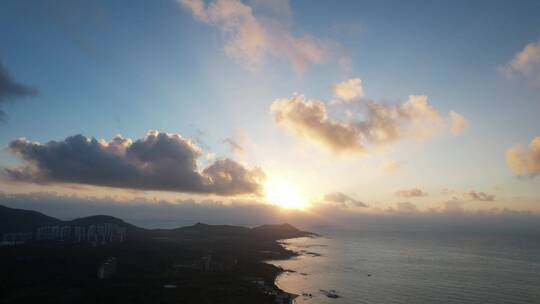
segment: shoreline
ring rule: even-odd
[[[282,242],[287,240],[306,237],[314,238],[315,237],[320,237],[320,235],[313,233],[309,234],[311,235],[306,236],[296,237],[276,240],[275,242],[281,247],[285,250],[289,251],[293,254],[285,258],[262,261],[265,263],[273,266],[279,269],[279,272],[275,276],[273,280],[273,287],[279,292],[286,295],[290,298],[287,302],[288,304],[292,304],[296,303],[295,299],[299,297],[301,294],[296,294],[285,290],[277,284],[277,280],[279,276],[287,272],[295,272],[297,270],[285,269],[280,266],[276,265],[271,261],[288,260],[302,255],[302,253],[297,251],[290,250],[289,248],[286,248]]]

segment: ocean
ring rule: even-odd
[[[276,284],[283,290],[300,295],[294,303],[332,303],[336,304],[369,303],[398,303],[408,304],[431,303],[484,303],[495,304],[540,303],[540,237],[536,235],[519,235],[454,232],[406,231],[354,231],[325,228],[315,232],[321,233],[323,237],[290,239],[282,242],[286,247],[303,254],[290,260],[271,261],[289,271],[285,272],[276,279]]]

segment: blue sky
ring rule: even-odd
[[[519,77],[507,77],[499,71],[527,46],[540,40],[540,4],[536,1],[475,1],[289,1],[276,1],[284,11],[254,0],[243,2],[263,24],[270,19],[281,24],[294,37],[308,35],[331,46],[333,55],[323,62],[309,65],[304,71],[297,72],[286,59],[271,55],[258,67],[251,69],[225,52],[228,36],[214,24],[197,19],[189,9],[174,1],[58,1],[4,1],[0,6],[0,34],[5,40],[0,46],[0,60],[16,81],[40,90],[37,96],[15,100],[2,106],[8,117],[7,124],[0,127],[0,144],[5,147],[20,136],[43,143],[77,134],[109,140],[118,133],[133,139],[142,138],[149,129],[175,133],[196,140],[201,148],[220,157],[230,157],[247,166],[261,166],[269,178],[285,179],[312,199],[334,191],[343,192],[381,208],[386,208],[405,198],[396,198],[393,190],[410,187],[421,188],[433,195],[418,199],[417,205],[428,208],[453,198],[438,195],[443,187],[460,193],[472,190],[493,193],[499,197],[492,206],[539,210],[538,178],[517,178],[505,161],[505,151],[518,144],[527,145],[540,134],[540,87]],[[464,116],[471,126],[459,136],[446,135],[420,142],[405,139],[383,147],[383,152],[371,151],[366,155],[334,155],[299,138],[274,122],[270,107],[274,99],[291,97],[296,91],[309,99],[329,101],[333,98],[332,85],[351,78],[361,78],[365,95],[376,102],[405,103],[410,95],[427,95],[430,104],[443,115],[453,110]],[[236,133],[244,134],[246,155],[236,156],[223,141]],[[405,163],[405,171],[397,175],[380,175],[377,168],[392,161]],[[15,166],[22,161],[4,147],[0,155],[1,166]],[[339,57],[347,57],[351,63],[348,70],[339,65]],[[517,196],[527,196],[526,202],[518,202]]]

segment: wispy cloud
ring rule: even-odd
[[[6,114],[1,108],[5,103],[21,98],[33,96],[37,94],[37,90],[36,89],[22,84],[13,79],[4,65],[0,61],[0,122],[5,122]]]
[[[190,11],[197,20],[214,26],[223,32],[226,38],[225,51],[227,55],[237,60],[249,69],[256,69],[263,65],[268,57],[272,57],[276,59],[284,59],[294,67],[296,71],[303,72],[309,65],[323,63],[329,56],[332,43],[328,43],[307,34],[301,35],[295,35],[282,23],[269,16],[262,18],[254,14],[252,7],[238,0],[216,0],[208,3],[203,0],[177,0],[182,7]],[[281,3],[276,6],[274,12],[287,13],[288,3]]]
[[[235,129],[232,136],[228,137],[223,140],[224,143],[228,145],[231,151],[235,156],[240,157],[244,157],[246,153],[246,149],[245,147],[248,143],[249,139],[246,133],[243,129]]]
[[[172,134],[150,131],[144,138],[134,141],[119,135],[108,141],[76,135],[59,142],[53,141],[43,144],[22,139],[16,140],[10,143],[10,150],[26,162],[23,166],[5,169],[5,173],[11,180],[42,183],[71,183],[145,190],[157,190],[181,192],[224,195],[260,194],[265,175],[260,168],[248,168],[230,159],[218,159],[206,168],[199,170],[197,159],[204,154],[196,144],[178,134]]]
[[[244,148],[234,139],[229,137],[224,139],[223,142],[227,144],[231,150],[235,155],[240,156],[244,155]]]

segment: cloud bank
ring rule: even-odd
[[[220,159],[200,171],[196,160],[202,155],[201,149],[191,141],[178,134],[170,134],[151,130],[144,138],[134,141],[119,135],[108,141],[77,135],[69,137],[62,141],[51,141],[45,144],[19,139],[10,143],[9,147],[11,152],[23,159],[25,164],[19,167],[4,169],[5,174],[12,180],[42,183],[71,183],[145,190],[157,190],[194,193],[225,195],[260,194],[265,175],[260,168],[249,169],[230,159]]]
[[[302,72],[310,65],[323,62],[328,56],[328,51],[325,44],[309,35],[297,36],[293,34],[278,21],[269,17],[261,18],[254,15],[252,7],[237,0],[216,0],[208,3],[202,0],[177,0],[182,7],[190,11],[197,20],[214,26],[223,32],[226,38],[225,50],[226,54],[242,63],[249,69],[255,69],[262,65],[268,57],[287,60],[297,71]]]
[[[5,103],[15,100],[15,99],[33,96],[37,94],[37,90],[31,87],[22,84],[18,82],[13,79],[4,65],[0,61],[0,122],[5,122],[6,114],[1,108]]]
[[[516,54],[514,58],[510,62],[504,66],[499,68],[499,71],[508,77],[519,77],[529,82],[530,84],[540,86],[540,39],[539,41],[531,43],[525,46],[523,50]]]
[[[522,146],[523,145],[518,145],[508,149],[506,152],[506,159],[509,166],[515,174],[521,177],[525,177],[534,178],[540,174],[540,137],[537,137],[532,140],[527,148]]]
[[[480,231],[508,233],[521,230],[526,233],[540,233],[540,224],[539,215],[528,212],[505,209],[492,209],[477,211],[466,211],[459,205],[454,204],[431,210],[423,210],[410,203],[397,203],[396,208],[369,214],[369,208],[340,208],[327,204],[322,204],[309,212],[290,210],[286,212],[273,205],[244,201],[235,201],[228,203],[213,200],[197,201],[189,200],[169,201],[140,198],[125,199],[106,197],[101,198],[76,196],[64,196],[49,192],[18,194],[9,194],[0,192],[0,205],[16,208],[36,210],[61,219],[70,219],[99,214],[105,214],[119,217],[137,225],[149,228],[173,228],[203,222],[210,224],[231,224],[248,226],[288,222],[297,226],[313,229],[317,233],[317,228],[328,225],[351,229],[400,231],[407,229],[426,231],[445,230],[461,230],[472,234]]]
[[[463,131],[468,124],[464,117],[455,112],[451,112],[448,117],[442,116],[435,108],[428,104],[428,97],[421,95],[411,95],[405,103],[399,104],[383,104],[368,100],[363,103],[365,110],[363,117],[354,112],[356,108],[348,109],[346,119],[335,119],[329,116],[330,104],[315,100],[306,100],[303,95],[295,95],[291,98],[273,100],[270,110],[274,118],[275,123],[297,136],[317,144],[334,152],[365,152],[368,147],[393,142],[406,138],[427,139],[448,131],[457,135]],[[348,98],[354,94],[343,94]]]

